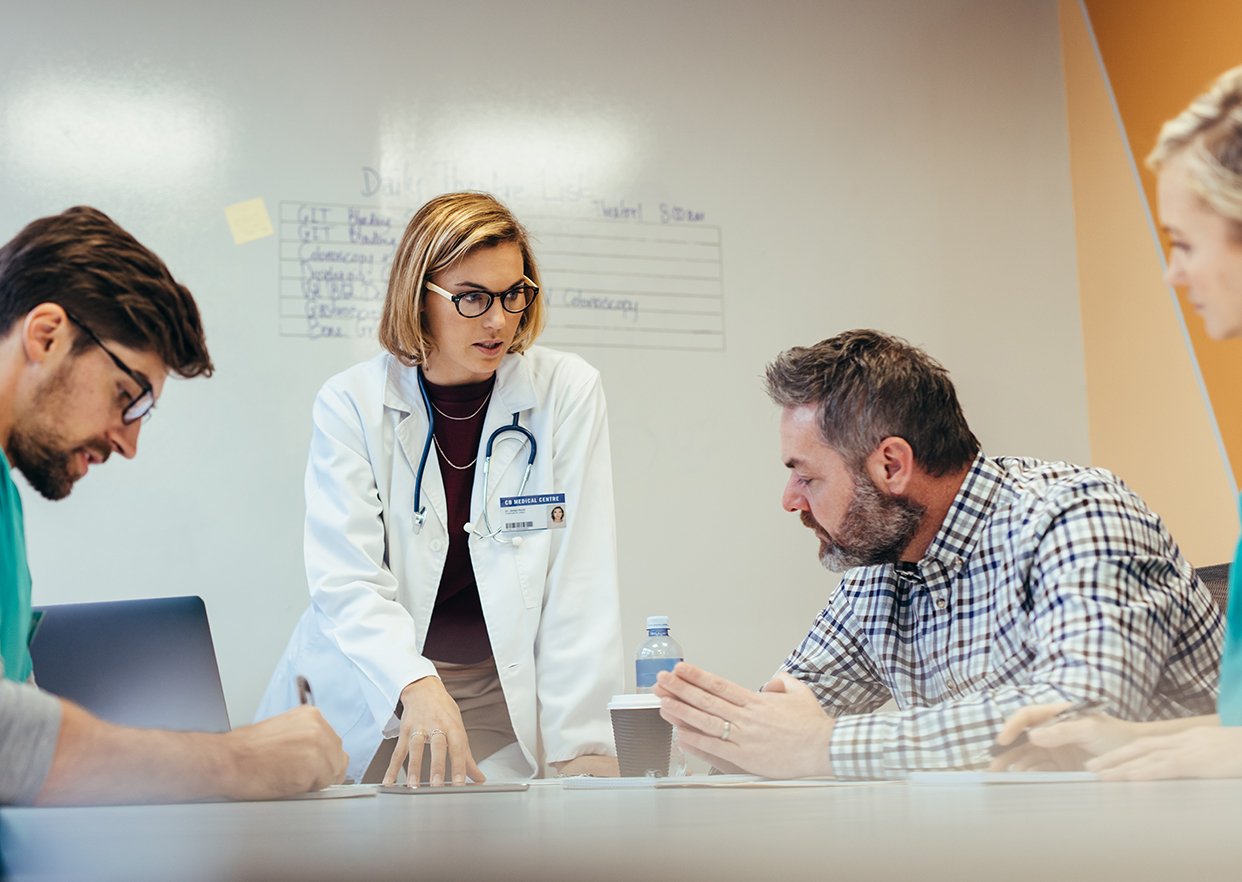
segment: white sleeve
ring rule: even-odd
[[[357,669],[368,706],[380,726],[391,719],[402,688],[411,682],[436,673],[433,664],[418,653],[416,629],[409,611],[397,600],[397,580],[387,565],[384,511],[362,428],[364,418],[348,395],[328,385],[318,395],[313,410],[313,431],[305,483],[307,510],[304,553],[312,604],[329,627],[326,634]]]
[[[553,457],[554,490],[566,492],[566,527],[553,542],[535,657],[541,734],[548,763],[567,760],[583,754],[614,754],[606,706],[611,696],[621,690],[623,682],[613,484],[605,398],[598,373],[591,368],[588,382],[570,391],[568,400],[559,403]]]

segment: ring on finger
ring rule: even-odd
[[[430,732],[428,737],[434,737],[438,735],[442,736],[447,737],[446,733],[442,729],[434,728]]]
[[[414,730],[411,734],[410,738],[419,739],[424,739],[427,737],[427,733],[422,730]]]
[[[730,740],[731,728],[731,722],[727,720],[723,721],[723,728],[720,736],[720,740],[726,742]]]

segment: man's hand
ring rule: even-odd
[[[242,727],[218,737],[221,780],[226,782],[224,795],[232,799],[247,800],[271,798],[320,789],[342,782],[348,761],[339,738],[316,708],[303,706],[255,724]]]
[[[828,746],[834,724],[807,686],[786,674],[779,674],[764,686],[762,692],[755,692],[682,661],[672,672],[660,672],[653,692],[662,699],[662,717],[678,728],[678,740],[683,749],[710,762],[722,771],[744,771],[773,778],[789,778],[832,775]]]
[[[220,797],[241,800],[271,799],[324,788],[342,781],[349,759],[342,749],[342,742],[317,709],[306,705],[267,720],[222,734],[215,734],[126,728],[101,721],[70,702],[62,701],[62,722],[51,770],[36,801],[43,804],[89,804],[171,802]]]

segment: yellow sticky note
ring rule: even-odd
[[[273,235],[274,231],[263,198],[256,198],[226,206],[225,213],[235,244],[240,245]]]

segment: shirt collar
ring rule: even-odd
[[[998,465],[980,453],[976,456],[941,525],[920,562],[921,568],[931,561],[939,562],[948,572],[955,572],[969,556],[979,539],[985,521],[991,510],[991,503],[1002,485],[1004,473]]]

